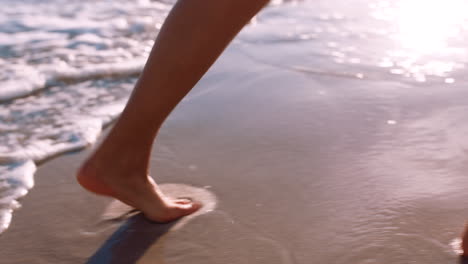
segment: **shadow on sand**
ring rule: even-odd
[[[166,224],[156,224],[146,219],[141,213],[128,219],[97,251],[86,263],[89,264],[119,264],[136,263],[154,243],[170,230],[173,225],[177,223],[177,221]]]
[[[462,256],[460,256],[459,261],[460,259],[459,264],[468,264],[468,257]]]

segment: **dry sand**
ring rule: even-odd
[[[58,157],[41,166],[36,176],[37,185],[23,201],[23,207],[15,214],[11,228],[0,237],[0,263],[61,263],[103,263],[171,263],[289,264],[332,263],[336,264],[387,263],[457,263],[457,258],[448,244],[461,230],[468,207],[466,160],[459,147],[468,129],[464,92],[453,85],[448,92],[429,87],[413,90],[402,84],[340,78],[336,76],[309,75],[260,63],[244,55],[241,46],[235,43],[171,116],[160,133],[153,155],[151,173],[159,183],[180,184],[191,194],[209,203],[202,215],[167,225],[151,224],[138,214],[125,221],[105,221],[121,212],[112,200],[88,194],[75,183],[74,172],[90,150]],[[175,185],[163,185],[170,190]]]

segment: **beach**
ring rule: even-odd
[[[376,45],[384,38],[369,29],[364,37],[352,15],[360,12],[336,3],[336,12],[325,12],[331,8],[325,3],[319,4],[317,14],[299,26],[298,21],[314,8],[309,2],[297,2],[268,8],[238,36],[212,68],[166,120],[153,147],[150,173],[169,196],[188,197],[201,201],[205,206],[196,214],[168,224],[151,223],[139,214],[109,198],[92,195],[81,188],[75,181],[76,170],[109,129],[119,109],[97,116],[107,128],[94,134],[98,141],[89,140],[88,147],[38,162],[34,188],[20,200],[21,208],[15,210],[10,227],[0,237],[0,263],[165,263],[256,263],[283,264],[329,263],[338,264],[389,263],[396,264],[419,263],[459,263],[459,258],[452,245],[459,236],[468,215],[466,135],[468,130],[464,57],[446,53],[436,59],[422,55],[402,60],[402,51],[393,57],[381,55],[392,45]],[[120,87],[116,94],[125,94],[135,77],[133,73],[124,81],[102,81],[104,85]],[[125,100],[124,95],[112,97],[111,102]],[[86,80],[88,87],[99,84]]]
[[[460,89],[452,88],[453,93],[413,97],[411,92],[395,89],[396,84],[313,76],[260,64],[243,55],[234,44],[167,121],[159,136],[153,152],[151,173],[159,183],[189,185],[204,189],[214,195],[217,208],[189,220],[173,231],[171,225],[150,224],[139,215],[124,221],[103,221],[103,215],[112,200],[88,194],[75,183],[74,172],[90,150],[62,156],[40,166],[36,175],[37,185],[23,200],[10,229],[1,236],[2,263],[83,263],[93,255],[92,263],[205,263],[323,263],[456,263],[457,257],[448,244],[458,235],[466,216],[466,178],[463,173],[465,158],[452,149],[450,142],[458,141],[468,126],[460,121],[466,108],[460,106]],[[374,97],[369,93],[377,84],[381,92]],[[432,136],[445,134],[445,140],[434,142]],[[114,239],[106,241],[114,232]]]

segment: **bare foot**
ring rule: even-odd
[[[463,252],[463,256],[464,256],[468,257],[468,220],[465,225],[465,229],[463,234],[462,237],[462,241],[461,245]]]
[[[162,194],[157,185],[150,176],[127,169],[128,172],[121,168],[116,168],[115,163],[108,167],[104,167],[102,161],[98,161],[95,157],[90,158],[77,173],[77,179],[81,186],[89,191],[99,195],[109,196],[117,199],[137,209],[142,211],[147,218],[153,221],[163,223],[172,221],[195,212],[201,207],[200,203],[191,201],[187,199],[171,199]]]

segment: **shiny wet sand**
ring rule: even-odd
[[[467,217],[466,139],[468,129],[466,91],[455,84],[448,86],[409,86],[396,82],[374,81],[315,75],[260,63],[241,52],[242,46],[235,43],[171,116],[160,133],[153,155],[151,172],[160,183],[175,183],[194,186],[213,194],[217,201],[215,209],[192,219],[181,226],[151,224],[138,215],[126,221],[103,221],[102,215],[113,201],[85,193],[74,181],[73,172],[89,151],[59,157],[41,166],[36,176],[37,186],[24,200],[11,227],[0,239],[1,263],[82,263],[92,256],[89,263],[284,263],[334,263],[338,264],[379,263],[457,263],[458,259],[450,246],[451,241],[458,236]]]

